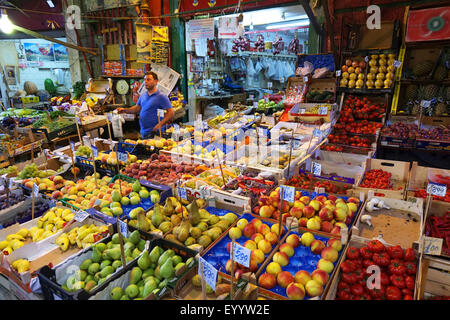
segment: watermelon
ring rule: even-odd
[[[46,90],[47,91],[52,95],[56,93],[56,87],[51,79],[47,78],[44,82],[44,86]]]

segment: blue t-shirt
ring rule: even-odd
[[[140,132],[143,137],[151,133],[153,128],[158,124],[157,109],[162,109],[166,110],[172,108],[170,101],[167,96],[161,94],[158,89],[155,93],[149,95],[147,91],[142,94],[138,99],[137,103],[141,108],[139,116],[140,118]]]

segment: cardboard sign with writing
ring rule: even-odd
[[[215,290],[217,279],[217,273],[218,275],[217,269],[216,269],[209,263],[204,259],[201,257],[199,257],[199,261],[198,274],[203,275],[203,278],[208,285],[214,290]]]
[[[424,236],[424,246],[423,251],[424,249],[424,254],[433,255],[440,255],[442,250],[443,240],[442,238],[437,238]]]
[[[234,257],[231,257],[234,261],[246,267],[249,267],[250,263],[251,254],[251,250],[242,246],[235,242],[233,242],[233,251]],[[231,251],[230,254],[231,256]]]

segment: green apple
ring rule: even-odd
[[[140,197],[138,196],[140,195],[137,195],[132,197],[131,196],[130,201],[132,205],[136,205],[140,203],[141,201]]]
[[[112,214],[115,216],[119,216],[123,214],[123,211],[121,207],[116,207],[112,208]]]
[[[121,205],[129,205],[130,203],[130,199],[127,197],[122,197],[121,202],[120,201]]]

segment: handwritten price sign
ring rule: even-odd
[[[441,184],[429,183],[427,187],[427,193],[437,196],[444,197],[446,196],[447,188],[448,187],[444,184]]]
[[[440,255],[442,250],[443,239],[441,238],[427,237],[425,235],[424,240],[424,254],[435,255]]]
[[[75,145],[73,141],[70,141],[70,145],[72,152],[75,152]]]
[[[327,115],[328,111],[328,107],[319,107],[319,115]]]
[[[32,191],[35,197],[37,197],[39,194],[39,188],[34,182],[33,185]]]
[[[80,210],[80,211],[77,212],[74,217],[75,220],[81,223],[82,222],[90,215],[88,213]]]
[[[295,188],[293,187],[282,185],[281,187],[282,199],[289,202],[294,202],[295,200]]]
[[[187,200],[187,198],[186,189],[181,187],[177,187],[177,190],[179,197],[185,200]]]
[[[118,221],[119,223],[119,229],[121,234],[126,238],[128,237],[128,227],[126,223],[120,220]]]
[[[315,128],[313,132],[313,136],[319,138],[322,136],[322,131],[316,128]]]
[[[123,162],[127,162],[127,153],[125,152],[117,152],[117,156],[118,160]]]
[[[321,165],[320,163],[312,162],[311,166],[312,170],[311,170],[314,175],[320,176],[321,172]]]
[[[234,261],[246,267],[249,267],[251,254],[251,250],[244,247],[235,242],[233,244],[234,257],[231,257]]]
[[[91,148],[93,155],[94,158],[98,157],[98,148],[94,146],[91,146]]]
[[[203,275],[203,278],[208,285],[214,290],[215,290],[217,279],[217,270],[209,263],[201,257],[199,257],[199,265],[198,274]]]

